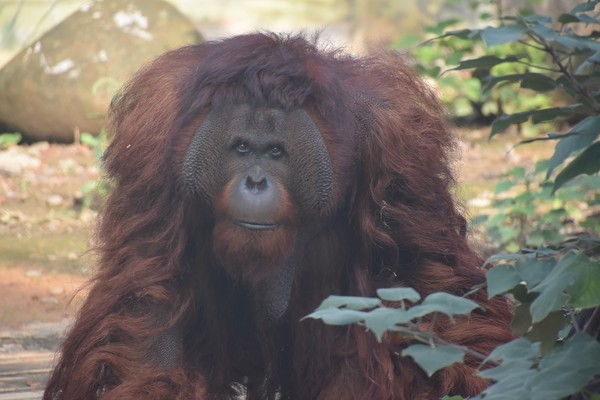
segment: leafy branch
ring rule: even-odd
[[[463,297],[441,292],[431,294],[421,301],[421,297],[413,288],[391,288],[377,290],[378,298],[366,298],[342,296],[329,296],[316,310],[304,318],[320,319],[331,325],[359,324],[372,332],[380,343],[386,330],[422,344],[412,344],[401,351],[401,356],[410,356],[430,376],[438,370],[456,362],[462,362],[465,355],[469,355],[483,364],[498,366],[499,362],[489,359],[486,355],[464,346],[451,343],[437,336],[435,332],[436,319],[439,314],[444,314],[452,320],[455,315],[465,315],[480,307],[476,302]]]

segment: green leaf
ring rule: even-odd
[[[532,378],[528,384],[533,395],[532,400],[559,399],[578,392],[582,388],[596,375],[600,373],[600,343],[585,333],[576,333],[573,337],[566,341],[563,346],[558,347],[541,360],[538,367],[540,371]]]
[[[506,82],[512,83],[520,81],[524,76],[526,74],[507,74],[509,75],[494,76],[490,75],[483,78],[482,80],[484,84],[482,88],[482,93],[486,93],[499,83]]]
[[[398,39],[393,42],[393,48],[397,48],[404,49],[412,48],[422,42],[422,39],[416,34],[408,34]]]
[[[467,314],[476,308],[482,308],[475,302],[465,298],[442,292],[438,292],[428,295],[422,303],[412,307],[408,310],[413,318],[420,317],[435,312],[441,312],[451,317],[458,314]]]
[[[414,359],[417,364],[431,377],[435,372],[456,362],[462,362],[465,352],[453,346],[444,345],[433,347],[421,344],[415,344],[402,350],[402,356],[409,356]]]
[[[569,135],[561,139],[557,144],[554,153],[549,162],[547,176],[548,179],[553,170],[565,160],[574,152],[590,145],[596,138],[600,132],[600,117],[596,116],[586,118],[574,126],[565,134]]]
[[[600,56],[600,52],[596,52],[591,56],[587,59],[582,61],[579,65],[575,71],[575,74],[581,76],[591,76],[595,75],[595,71],[597,66],[598,61],[592,61],[592,59],[597,60]]]
[[[484,377],[496,380],[498,381],[479,395],[471,399],[473,400],[490,400],[525,399],[530,400],[530,391],[526,385],[529,380],[534,376],[536,371],[531,368],[531,362],[518,360],[508,365],[504,364],[494,368],[479,372],[478,375]]]
[[[573,14],[582,12],[593,11],[598,1],[593,1],[583,2],[583,1],[579,3],[570,11],[570,14]]]
[[[409,311],[399,308],[392,308],[382,307],[384,308],[379,308],[366,313],[364,320],[365,326],[374,333],[378,341],[381,342],[382,335],[387,331],[391,330],[395,330],[397,324],[406,324],[414,318]]]
[[[433,39],[433,40],[437,40],[442,39],[448,37],[456,37],[461,39],[465,39],[474,41],[478,39],[480,35],[480,30],[476,29],[461,29],[459,30],[452,30],[446,32],[442,35]]]
[[[411,288],[383,288],[377,290],[377,294],[381,299],[386,301],[397,302],[405,300],[412,302],[418,302],[421,298],[420,294]]]
[[[362,321],[365,318],[366,314],[365,312],[347,309],[331,308],[326,309],[320,309],[310,314],[303,318],[322,319],[327,325],[348,325]]]
[[[483,265],[487,265],[499,261],[510,261],[522,259],[530,259],[535,258],[536,255],[534,253],[524,254],[520,253],[516,254],[510,253],[499,253],[493,255],[486,259]]]
[[[529,304],[533,302],[537,298],[538,294],[534,292],[528,292],[526,284],[521,283],[521,284],[512,289],[510,292],[517,301],[524,304]]]
[[[0,134],[0,149],[2,149],[7,148],[11,146],[16,145],[21,141],[22,137],[23,136],[19,133],[14,132],[16,133],[4,133]]]
[[[369,298],[350,296],[339,296],[331,295],[321,303],[317,310],[325,309],[343,307],[350,309],[357,310],[370,309],[381,305],[380,299],[374,298]]]
[[[532,364],[539,354],[539,343],[532,343],[525,338],[520,338],[495,348],[488,358],[497,361],[502,360],[502,365],[478,372],[476,375],[489,379],[498,381],[474,399],[496,400],[517,399],[529,399],[529,391],[526,385],[528,380],[535,376],[536,370],[532,368]]]
[[[569,116],[573,114],[575,108],[580,107],[580,103],[564,107],[554,107],[543,109],[535,110],[531,115],[533,124],[538,124],[538,123],[551,121],[555,119]]]
[[[505,115],[497,118],[493,121],[491,129],[490,138],[497,134],[505,130],[510,125],[523,123],[527,121],[532,112],[522,112],[509,115]]]
[[[580,19],[575,15],[568,13],[563,13],[558,17],[557,21],[562,24],[564,24],[580,22]]]
[[[594,54],[587,58],[587,61],[594,65],[600,63],[600,52],[595,52]]]
[[[517,178],[521,178],[525,177],[526,171],[524,167],[520,166],[518,166],[511,168],[506,174],[506,175]]]
[[[537,36],[545,41],[549,41],[555,39],[560,36],[551,28],[547,26],[541,25],[535,25],[529,27],[527,31],[529,33]]]
[[[572,153],[588,146],[596,139],[598,133],[583,133],[579,134],[574,134],[560,139],[556,146],[553,154],[549,161],[546,178],[549,178],[554,169],[568,158]]]
[[[490,47],[501,44],[518,40],[521,38],[525,31],[523,27],[516,25],[505,25],[507,26],[496,27],[487,27],[481,32],[481,36],[487,46]]]
[[[521,280],[525,282],[527,286],[531,288],[537,285],[551,273],[557,262],[556,258],[545,258],[543,259],[533,258],[521,259],[517,261],[515,268]]]
[[[555,37],[554,41],[568,48],[571,52],[574,50],[587,50],[600,51],[600,43],[584,38],[573,36],[560,35]]]
[[[570,306],[583,309],[596,307],[600,305],[600,263],[593,261],[583,255],[573,262],[573,266],[576,270],[575,276],[576,278],[572,286],[567,288],[567,292],[570,296],[568,303]]]
[[[584,174],[591,175],[597,173],[600,169],[600,142],[595,142],[587,148],[561,171],[556,177],[553,188],[553,193],[565,184],[565,183],[579,175]]]
[[[554,90],[557,86],[556,82],[551,78],[545,75],[537,73],[526,73],[522,79],[520,84],[521,88],[529,89],[534,90],[540,92],[544,92]]]
[[[91,148],[97,147],[97,146],[101,145],[101,138],[95,136],[89,133],[85,132],[84,132],[80,134],[80,142],[85,145]]]
[[[489,218],[489,216],[487,215],[477,215],[471,219],[470,224],[472,226],[476,226],[486,222]]]
[[[98,182],[96,181],[88,181],[81,185],[79,190],[84,194],[87,194],[97,189],[98,187]]]
[[[558,338],[558,334],[564,327],[568,321],[563,312],[560,310],[551,313],[541,321],[532,325],[531,330],[523,336],[533,342],[541,342],[541,349],[543,353],[547,353],[552,350]]]
[[[593,378],[595,373],[598,369],[592,367],[586,369],[573,371],[553,368],[548,371],[543,371],[533,376],[528,383],[532,385],[530,389],[531,397],[527,398],[533,400],[563,399],[570,395],[579,392]],[[558,378],[554,378],[555,374],[559,374]]]
[[[519,184],[517,183],[519,182],[508,180],[504,180],[497,183],[494,188],[494,194],[499,194],[505,192],[510,189]]]
[[[490,68],[496,65],[507,62],[514,62],[518,60],[518,58],[514,56],[509,56],[505,58],[501,58],[496,56],[490,55],[486,55],[475,59],[462,60],[457,67],[451,69],[454,70],[458,70],[474,68]]]
[[[495,348],[489,355],[488,359],[506,362],[512,362],[520,360],[532,360],[536,359],[540,352],[540,347],[539,343],[534,343],[524,338],[518,338]]]
[[[532,303],[530,309],[532,316],[532,321],[535,323],[544,319],[550,312],[558,310],[564,305],[562,293],[566,288],[575,282],[576,277],[571,266],[578,263],[582,255],[573,252],[569,252],[557,264],[549,275],[537,285],[529,290],[539,293],[539,295]]]
[[[535,14],[528,14],[530,15],[525,15],[523,18],[524,20],[530,23],[536,24],[547,25],[552,23],[552,18],[548,16]],[[522,10],[521,15],[524,15],[524,12]]]
[[[587,24],[597,24],[599,23],[598,19],[586,14],[575,15],[568,13],[562,13],[557,20],[557,21],[564,24],[581,22]]]
[[[462,59],[464,56],[464,52],[462,51],[454,50],[454,52],[453,53],[448,55],[445,61],[447,66],[448,65],[452,65],[459,64]]]
[[[596,24],[600,23],[600,21],[596,18],[586,14],[580,14],[578,17],[582,23],[591,24]]]
[[[525,339],[521,338],[498,347],[492,352],[493,358],[504,360],[500,366],[479,372],[478,375],[498,381],[474,399],[496,400],[513,399],[544,400],[557,400],[578,392],[596,375],[600,372],[600,344],[590,337],[582,333],[577,334],[539,360],[539,343],[532,343]]]
[[[525,334],[530,328],[532,323],[531,319],[531,315],[529,311],[530,303],[518,304],[513,313],[513,318],[511,322],[511,330],[515,336],[521,336]]]
[[[486,275],[488,287],[488,298],[491,298],[499,294],[505,293],[512,289],[521,282],[521,279],[513,266],[506,264],[500,264],[487,271]]]
[[[455,25],[460,22],[457,18],[453,18],[449,19],[440,21],[434,26],[430,26],[425,28],[425,31],[432,34],[437,35],[441,35],[445,31],[451,26]]]

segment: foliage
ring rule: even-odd
[[[14,145],[17,145],[22,139],[22,135],[19,133],[14,132],[16,133],[4,133],[0,134],[0,150],[5,149]]]
[[[80,190],[83,195],[83,206],[87,208],[97,208],[110,191],[110,182],[102,177],[101,179],[92,181],[85,182],[80,188]],[[98,136],[94,136],[88,133],[82,133],[80,139],[81,144],[85,145],[90,148],[94,157],[98,160],[99,164],[102,156],[108,144],[108,139],[106,131],[103,129]]]
[[[89,133],[85,132],[81,134],[80,139],[80,143],[88,147],[92,152],[97,161],[100,161],[105,150],[108,144],[108,140],[106,130],[102,129],[99,135],[95,136]]]
[[[430,40],[415,48],[412,52],[415,62],[415,68],[424,75],[433,78],[439,88],[441,101],[449,108],[452,115],[460,122],[488,123],[496,117],[505,113],[547,107],[551,104],[552,98],[546,93],[526,93],[526,96],[521,95],[522,89],[508,79],[502,82],[494,82],[494,86],[484,80],[493,68],[495,73],[505,76],[514,76],[527,72],[529,65],[537,64],[543,68],[551,62],[543,51],[518,43],[503,44],[486,49],[484,44],[476,34],[472,37],[465,33],[473,30],[456,30],[456,35],[442,33],[450,27],[460,27],[460,19],[448,19],[426,29],[427,34],[435,36],[435,40]],[[411,48],[419,38],[415,35],[395,42],[392,47],[404,49]],[[479,55],[481,59],[475,70],[469,71],[470,60]],[[529,134],[537,133],[536,128],[529,124],[523,130]],[[486,12],[481,12],[481,20],[488,20],[490,15]],[[496,90],[488,90],[497,85]]]
[[[497,348],[489,358],[503,360],[497,367],[478,373],[497,382],[479,396],[485,399],[519,398],[536,399],[559,399],[578,392],[591,380],[600,373],[600,343],[586,333],[586,327],[577,320],[577,310],[599,307],[600,303],[600,269],[597,261],[580,249],[576,239],[560,250],[540,248],[532,253],[495,255],[489,262],[499,262],[487,272],[488,296],[510,293],[517,303],[512,323],[513,333],[523,337]],[[598,246],[600,242],[599,238],[584,238],[584,242],[591,242]]]
[[[600,221],[595,213],[600,201],[600,177],[596,175],[585,175],[579,176],[564,185],[560,191],[553,193],[553,183],[544,180],[549,160],[539,161],[531,170],[521,166],[514,167],[505,174],[504,178],[496,184],[492,208],[475,217],[472,222],[473,225],[483,225],[486,229],[489,241],[497,248],[501,248],[511,252],[516,252],[523,248],[536,248],[542,246],[557,246],[567,237],[584,229],[594,233],[600,233]]]
[[[86,207],[98,208],[99,206],[109,193],[111,189],[110,183],[106,178],[101,178],[97,180],[85,182],[80,189],[83,195],[83,206]],[[103,128],[97,137],[89,133],[82,133],[80,137],[80,143],[88,147],[100,165],[101,160],[109,142],[107,130]],[[95,81],[91,89],[93,94],[97,95],[102,92],[109,96],[114,96],[118,91],[122,83],[111,77],[102,77]],[[107,116],[103,115],[94,115],[89,117],[104,118]]]
[[[502,364],[490,369],[480,372],[479,375],[498,382],[473,399],[497,400],[512,399],[547,400],[563,398],[578,392],[587,382],[600,372],[600,365],[598,361],[600,354],[600,346],[596,340],[583,333],[577,333],[568,340],[556,347],[552,353],[542,356],[539,343],[520,338],[496,348],[490,355],[491,359],[502,360]]]
[[[437,337],[429,330],[421,329],[423,319],[436,313],[443,313],[451,318],[457,315],[464,315],[479,307],[476,303],[468,299],[441,292],[433,293],[417,304],[422,298],[416,291],[410,288],[392,288],[377,290],[378,298],[368,298],[337,296],[331,296],[325,300],[315,312],[309,314],[306,318],[320,319],[331,325],[346,325],[354,323],[359,323],[374,333],[380,342],[385,331],[396,332],[422,343],[412,345],[402,350],[401,355],[412,357],[425,371],[430,376],[440,369],[456,362],[462,362],[465,353],[474,353],[467,348],[450,344]],[[398,303],[398,307],[387,307],[383,305],[382,301]],[[407,301],[413,306],[408,306]]]
[[[500,26],[442,32],[455,23],[446,22],[435,28],[438,38],[416,53],[424,73],[434,76],[451,64],[457,65],[439,79],[440,87],[461,98],[477,113],[496,116],[491,126],[490,138],[512,125],[528,124],[542,128],[564,121],[574,124],[563,133],[551,132],[545,136],[522,139],[520,145],[542,140],[555,142],[554,154],[549,160],[537,164],[532,172],[520,167],[510,170],[496,188],[495,211],[479,219],[488,226],[491,237],[511,252],[496,255],[486,260],[488,296],[512,295],[516,306],[511,327],[517,339],[495,349],[487,358],[469,353],[469,349],[444,342],[429,331],[419,330],[420,320],[431,313],[443,313],[451,316],[470,312],[447,294],[433,294],[409,308],[404,302],[417,303],[421,296],[407,288],[378,291],[379,299],[329,298],[311,316],[336,325],[356,323],[363,325],[379,338],[387,331],[406,336],[422,343],[404,350],[402,354],[413,357],[429,376],[439,368],[461,360],[465,353],[494,366],[477,372],[495,383],[475,398],[489,400],[509,398],[556,400],[577,394],[582,399],[598,399],[597,389],[600,372],[600,344],[595,338],[600,337],[600,242],[598,226],[600,151],[600,50],[599,15],[595,10],[600,0],[579,3],[569,12],[555,18],[524,12],[516,16],[502,17]],[[396,307],[385,307],[383,300],[399,303]],[[433,296],[441,296],[443,304],[428,299]]]
[[[563,134],[551,133],[547,137],[529,140],[522,143],[538,140],[558,140],[555,151],[549,163],[547,172],[548,176],[574,153],[579,153],[556,177],[553,188],[554,192],[575,176],[585,173],[591,175],[600,170],[600,145],[596,140],[600,131],[600,89],[598,82],[600,71],[596,66],[600,61],[600,44],[597,40],[598,33],[594,31],[588,34],[578,34],[574,23],[599,25],[600,20],[586,12],[593,10],[597,1],[578,4],[571,13],[562,14],[555,22],[549,17],[532,14],[503,18],[505,26],[447,32],[444,37],[457,37],[483,41],[488,47],[516,43],[547,54],[555,66],[538,65],[524,54],[512,54],[506,57],[498,57],[487,55],[462,61],[453,70],[474,69],[482,79],[484,93],[499,85],[507,83],[517,83],[523,88],[538,92],[549,92],[559,89],[571,98],[571,103],[557,107],[537,108],[499,116],[492,124],[490,136],[498,134],[511,125],[529,121],[534,125],[578,114],[585,115],[584,119]],[[496,67],[503,64],[527,66],[527,70],[519,73],[496,73]],[[552,29],[555,23],[559,23],[559,29]]]
[[[488,273],[489,297],[510,292],[520,303],[513,322],[513,331],[523,337],[498,347],[487,357],[462,346],[449,343],[434,335],[431,329],[422,329],[424,319],[435,320],[435,313],[442,313],[450,317],[467,314],[479,306],[473,301],[446,293],[433,293],[419,303],[421,296],[411,288],[378,289],[378,298],[330,296],[308,318],[320,319],[331,325],[360,324],[374,333],[379,341],[387,330],[422,343],[412,345],[402,350],[401,355],[412,357],[430,377],[442,368],[463,360],[467,354],[492,367],[478,374],[498,382],[475,399],[558,399],[578,392],[588,381],[600,373],[600,344],[576,325],[576,333],[566,340],[564,336],[568,321],[560,310],[565,307],[571,310],[600,304],[600,269],[586,256],[572,252],[565,255],[555,269],[549,261],[555,253],[551,251],[541,251],[522,258],[512,254],[494,257],[508,262],[494,267]],[[397,307],[386,307],[383,302],[394,302]],[[563,290],[569,295],[566,300],[560,301]],[[455,395],[447,400],[460,400]],[[554,347],[558,337],[562,341]]]

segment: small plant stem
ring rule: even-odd
[[[519,60],[519,61],[516,62],[523,65],[529,66],[533,68],[546,71],[553,72],[557,73],[560,72],[559,70],[551,68],[539,66],[534,64]]]
[[[500,366],[499,362],[490,359],[484,354],[471,349],[468,347],[455,344],[445,341],[432,333],[421,330],[417,324],[410,323],[405,325],[397,327],[395,331],[399,333],[413,338],[422,343],[433,347],[442,345],[446,346],[450,346],[458,349],[482,362],[486,362],[494,366]]]
[[[563,74],[567,79],[572,86],[575,91],[589,102],[593,109],[594,113],[600,113],[600,105],[592,95],[583,87],[580,84],[575,78],[569,70],[564,64],[552,46],[543,38],[537,39],[530,35],[531,38],[537,43],[541,44],[544,48],[546,52],[550,55],[553,61],[557,66],[559,68],[559,72]]]

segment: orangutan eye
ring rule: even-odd
[[[268,150],[270,155],[275,158],[278,158],[282,156],[284,152],[282,148],[278,146],[270,146]]]
[[[241,154],[249,153],[250,149],[247,143],[243,142],[240,142],[235,145],[235,151]]]

